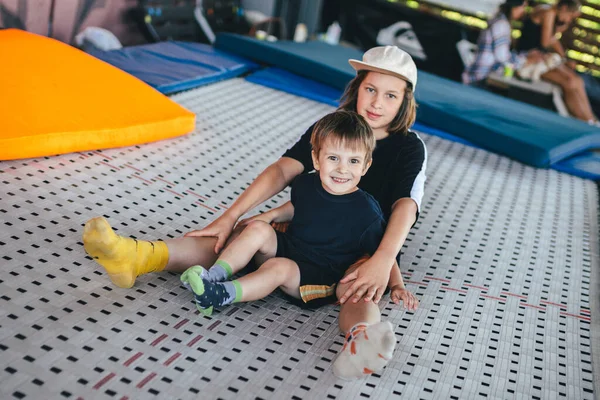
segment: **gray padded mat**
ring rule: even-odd
[[[176,237],[208,223],[226,208],[264,167],[275,160],[317,118],[333,109],[328,106],[235,79],[176,95],[174,99],[198,114],[197,132],[181,138],[133,147],[0,163],[0,305],[0,398],[140,399],[289,399],[484,398],[593,399],[594,393],[592,362],[592,317],[590,288],[592,268],[598,266],[598,195],[595,183],[551,170],[534,169],[501,156],[423,134],[429,150],[428,179],[421,217],[408,237],[401,267],[407,283],[420,299],[420,308],[412,314],[384,300],[382,315],[393,323],[398,341],[393,360],[383,372],[353,383],[335,379],[330,367],[344,340],[337,328],[337,307],[330,306],[314,311],[300,310],[277,293],[257,302],[220,309],[211,318],[196,314],[190,293],[181,286],[177,275],[165,273],[145,275],[129,290],[114,288],[101,268],[85,255],[81,241],[82,226],[90,217],[105,215],[120,234],[149,239]],[[286,192],[259,207],[263,210],[287,200]]]

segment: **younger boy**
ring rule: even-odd
[[[317,173],[298,176],[291,186],[291,201],[277,208],[253,218],[239,236],[226,247],[209,271],[200,266],[191,267],[180,277],[185,286],[194,292],[197,308],[206,315],[211,315],[214,306],[261,299],[279,287],[289,296],[311,306],[333,303],[336,299],[336,285],[354,266],[348,268],[362,256],[375,253],[385,230],[385,219],[379,206],[372,196],[356,187],[371,165],[371,158],[376,142],[370,127],[362,117],[353,112],[340,110],[323,117],[315,126],[311,141],[313,162]],[[343,350],[334,364],[334,374],[344,378],[356,377],[382,369],[391,357],[395,346],[395,336],[389,321],[370,324],[358,322],[348,331]],[[411,300],[412,308],[416,308],[416,300],[404,287],[397,264],[391,271],[389,286],[392,290],[392,299],[397,303],[400,298]],[[230,280],[231,276],[244,268],[253,257],[259,269],[236,280]],[[291,221],[286,233],[274,230],[269,223]],[[379,309],[375,307],[377,315],[359,321],[380,321]]]

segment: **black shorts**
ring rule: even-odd
[[[316,308],[325,305],[335,303],[337,299],[335,291],[337,284],[344,276],[344,272],[337,272],[329,266],[316,264],[305,256],[289,239],[286,233],[276,231],[277,239],[277,246],[276,257],[282,257],[287,258],[293,261],[298,265],[300,272],[300,292],[302,300],[291,297],[293,303],[305,308]]]

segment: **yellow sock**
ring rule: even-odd
[[[167,264],[169,258],[167,245],[161,241],[151,242],[122,237],[114,232],[105,218],[97,217],[88,221],[85,226],[83,236],[84,247],[87,253],[97,262],[104,267],[113,283],[121,288],[129,288],[134,285],[136,277],[149,272],[162,271]]]

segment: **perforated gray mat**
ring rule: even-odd
[[[190,293],[180,286],[178,276],[164,273],[142,276],[132,290],[113,288],[103,270],[84,254],[80,236],[86,219],[104,214],[120,234],[151,239],[177,236],[204,225],[225,209],[263,168],[280,156],[312,122],[332,108],[236,79],[177,95],[174,99],[198,114],[198,128],[194,134],[173,140],[127,148],[0,163],[0,261],[0,398],[153,399],[247,399],[454,398],[593,398],[591,296],[598,296],[596,285],[590,294],[592,266],[598,267],[598,195],[595,183],[549,170],[535,169],[497,155],[423,134],[429,150],[428,179],[421,218],[411,232],[404,250],[402,270],[408,285],[422,301],[419,309],[412,314],[386,301],[382,306],[383,316],[393,323],[398,341],[393,360],[382,373],[352,383],[335,379],[330,367],[344,340],[337,327],[337,309],[333,305],[313,312],[300,310],[275,293],[262,301],[223,308],[209,318],[196,314]],[[260,207],[264,209],[286,200],[284,193]]]

